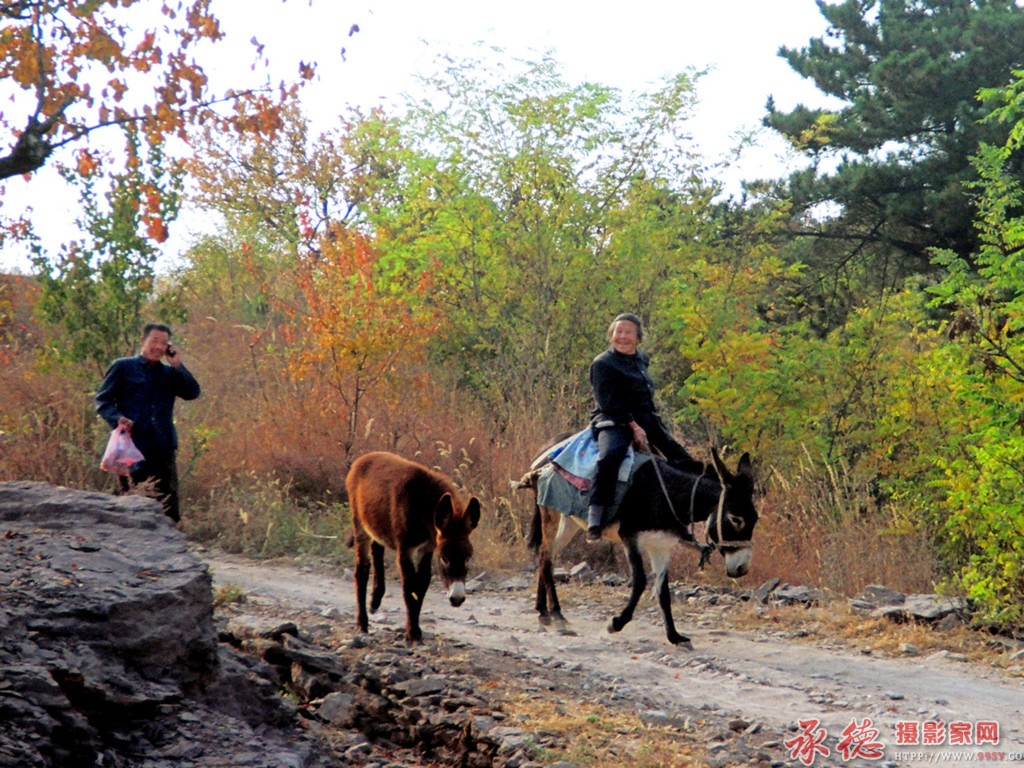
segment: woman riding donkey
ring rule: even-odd
[[[616,316],[609,327],[608,336],[610,347],[595,358],[590,367],[590,379],[596,404],[591,420],[591,427],[598,443],[599,457],[588,512],[588,541],[600,541],[606,511],[613,504],[619,470],[631,444],[641,451],[652,445],[674,464],[699,463],[671,436],[658,415],[654,401],[654,384],[648,372],[649,357],[637,348],[644,337],[642,321],[635,314],[625,313]]]

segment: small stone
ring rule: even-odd
[[[439,693],[445,690],[447,686],[447,679],[436,675],[424,677],[420,679],[407,680],[399,683],[394,686],[395,689],[411,697],[416,697]]]
[[[573,567],[569,572],[569,576],[572,580],[590,583],[595,579],[595,574],[588,562],[582,562]]]
[[[364,743],[356,744],[345,751],[345,758],[352,761],[361,761],[370,755],[373,750],[372,746],[368,743]]]
[[[354,718],[356,701],[355,697],[350,694],[335,692],[324,697],[318,710],[318,715],[323,719],[335,725],[346,726],[351,724]]]

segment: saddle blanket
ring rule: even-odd
[[[597,442],[593,438],[592,431],[588,428],[553,447],[545,456],[552,461],[543,468],[536,481],[537,500],[539,504],[555,510],[563,514],[586,519],[590,493],[589,486],[596,474],[596,464],[598,456]],[[613,505],[606,512],[606,520],[613,519],[632,477],[633,472],[652,457],[648,454],[636,454],[631,447],[620,469]]]
[[[535,460],[533,466],[537,467],[549,461],[555,464],[571,476],[566,478],[581,490],[587,490],[596,475],[599,450],[597,441],[594,437],[592,429],[588,427],[558,443]],[[628,482],[636,455],[631,445],[619,469],[619,482]]]

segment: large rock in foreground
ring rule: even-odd
[[[292,715],[274,694],[273,684],[251,669],[252,663],[219,645],[214,627],[211,578],[207,566],[187,550],[185,538],[152,499],[68,490],[40,483],[0,483],[0,724],[0,765],[37,766],[304,765],[308,760],[280,744],[270,746],[253,737],[253,730],[268,722],[283,725]]]

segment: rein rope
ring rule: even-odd
[[[708,559],[715,549],[715,544],[708,542],[702,545],[696,540],[696,536],[693,530],[694,522],[694,512],[696,492],[700,481],[705,475],[707,470],[707,464],[704,464],[704,471],[695,481],[691,490],[688,522],[684,522],[678,515],[666,486],[657,461],[656,455],[652,460],[657,478],[664,497],[673,515],[691,538],[685,542],[701,552],[698,567],[702,571]],[[725,487],[723,483],[720,504],[724,502]]]
[[[722,487],[722,492],[719,499],[718,508],[716,516],[716,529],[719,547],[726,546],[741,548],[743,547],[752,548],[754,543],[750,540],[738,541],[727,541],[723,539],[722,528],[722,521],[724,508],[725,492],[725,481],[717,464],[716,463],[715,468],[719,477],[719,481]],[[706,527],[706,531],[710,531],[710,521]]]
[[[753,547],[752,541],[727,541],[723,539],[722,522],[726,492],[726,484],[717,465],[715,467],[721,489],[719,496],[716,517],[717,545],[710,541],[710,520],[705,529],[705,535],[708,540],[704,545],[697,542],[694,532],[694,514],[696,493],[700,482],[707,474],[708,463],[704,463],[704,470],[695,480],[691,490],[688,514],[688,521],[684,522],[677,513],[657,462],[657,456],[653,456],[653,461],[655,472],[664,497],[673,515],[689,534],[692,540],[685,541],[700,552],[700,557],[698,568],[702,570],[708,558],[716,549],[724,546],[741,547]]]

